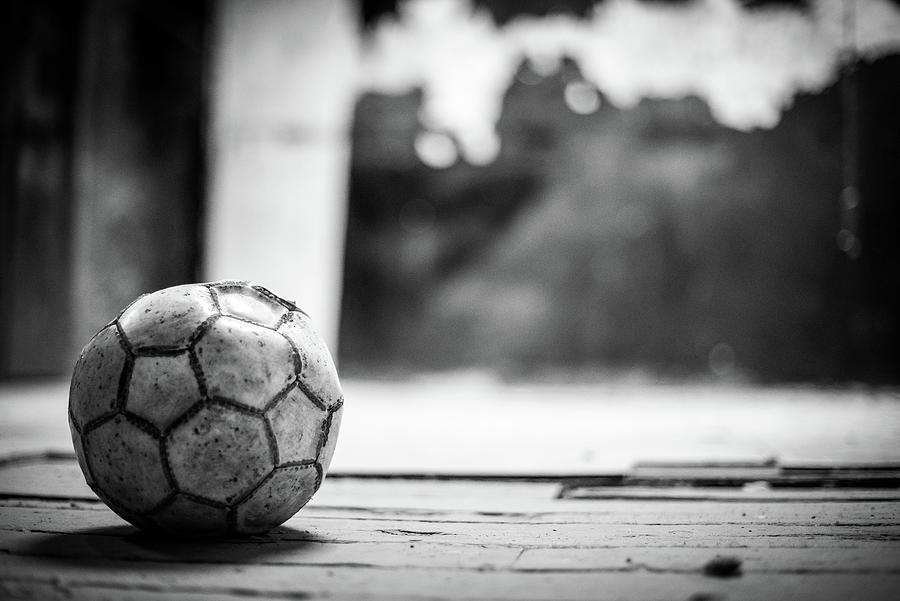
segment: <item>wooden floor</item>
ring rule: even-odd
[[[5,454],[0,463],[0,599],[163,599],[167,600],[308,599],[645,599],[649,600],[900,599],[900,491],[890,478],[873,479],[874,485],[848,488],[773,488],[756,481],[740,486],[641,486],[661,474],[658,468],[633,469],[634,482],[624,486],[613,478],[583,479],[544,473],[523,482],[488,471],[468,477],[454,476],[448,466],[438,475],[391,478],[377,469],[340,470],[328,477],[313,501],[279,529],[266,536],[215,542],[194,542],[148,537],[125,523],[98,501],[85,485],[69,451],[49,432],[37,437],[41,423],[30,423],[17,399],[36,398],[49,392],[15,389],[0,398],[5,425],[0,425]],[[897,476],[887,464],[896,461],[897,447],[882,439],[883,450],[873,458],[883,475]],[[889,403],[869,405],[869,423],[890,422],[896,415]],[[774,469],[771,463],[732,466],[765,480]],[[874,438],[895,432],[897,423],[870,426]],[[526,477],[521,468],[513,476]]]

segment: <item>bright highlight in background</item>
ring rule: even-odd
[[[602,98],[618,108],[631,108],[645,98],[682,98],[695,95],[707,103],[714,118],[725,126],[741,130],[775,127],[797,93],[818,92],[835,81],[844,60],[870,59],[900,50],[900,10],[887,0],[813,0],[805,10],[773,6],[744,9],[738,0],[699,0],[671,5],[633,0],[609,0],[596,6],[591,17],[583,21],[571,16],[519,17],[499,29],[486,12],[473,9],[470,0],[409,0],[400,5],[399,18],[382,20],[369,41],[364,56],[362,90],[398,95],[419,88],[424,94],[419,118],[425,130],[440,131],[465,160],[473,164],[489,164],[499,152],[500,142],[496,132],[504,95],[525,60],[537,76],[553,75],[565,57],[577,63],[586,81],[569,83],[564,100],[572,111],[585,115],[598,109]],[[446,143],[426,137],[415,145],[424,163],[439,168],[453,164]]]

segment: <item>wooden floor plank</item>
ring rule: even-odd
[[[244,601],[261,598],[251,589],[229,593],[220,590],[209,592],[182,587],[173,590],[168,587],[148,587],[144,589],[132,588],[124,589],[119,586],[67,584],[56,582],[37,581],[26,578],[18,578],[14,580],[0,580],[0,599],[11,601],[198,601]],[[268,595],[269,599],[301,600],[313,598],[308,595],[287,593],[280,595]]]
[[[735,557],[742,561],[744,573],[787,573],[900,574],[900,549],[863,547],[817,549],[808,547],[763,548],[757,547],[710,548],[629,546],[578,548],[524,548],[432,542],[409,536],[393,542],[369,543],[288,539],[260,540],[242,542],[186,542],[152,539],[131,533],[123,535],[110,528],[109,533],[74,534],[62,535],[46,533],[0,531],[0,552],[11,555],[41,557],[47,559],[99,559],[135,562],[137,568],[144,562],[190,564],[358,566],[377,568],[446,569],[536,572],[576,572],[617,571],[640,568],[655,572],[698,572],[709,561],[717,556]]]
[[[689,600],[852,599],[893,601],[900,586],[900,503],[897,490],[768,491],[758,487],[749,490],[582,488],[581,498],[559,499],[560,482],[328,477],[310,505],[268,536],[222,541],[166,541],[141,534],[106,508],[86,486],[72,456],[64,419],[64,387],[55,385],[41,392],[23,390],[0,402],[9,411],[0,426],[0,453],[36,453],[0,464],[0,599],[179,601],[270,599],[447,599],[513,600],[552,599]],[[897,461],[900,406],[890,394],[820,393],[816,391],[717,391],[701,387],[671,389],[521,388],[481,383],[468,398],[446,382],[439,386],[349,385],[348,396],[359,401],[342,434],[336,470],[390,471],[408,459],[405,471],[435,471],[446,479],[450,459],[485,476],[503,465],[550,474],[629,467],[641,459],[805,458],[810,460]],[[735,578],[705,576],[704,566],[716,556],[731,556],[742,562]],[[403,415],[428,427],[411,429],[393,420],[373,430],[379,416]],[[522,416],[521,429],[503,428],[511,411]],[[757,429],[761,414],[774,429]],[[806,426],[801,433],[792,426],[802,415]],[[548,390],[559,403],[546,403]],[[602,405],[603,392],[615,401]]]
[[[825,524],[845,526],[880,526],[900,523],[900,503],[894,502],[764,503],[737,503],[662,501],[599,501],[577,504],[578,511],[570,510],[567,501],[559,502],[549,506],[562,508],[558,511],[549,510],[542,502],[523,511],[507,511],[415,508],[407,506],[370,507],[366,502],[359,507],[335,506],[317,502],[315,498],[297,517],[315,519],[340,518],[362,520],[414,520],[423,523],[474,523],[597,524],[715,525],[720,524],[743,525],[764,524],[800,527],[817,527]],[[50,510],[73,509],[109,511],[100,500],[75,500],[19,498],[0,499],[0,506]],[[357,487],[358,495],[366,495],[367,486]]]
[[[891,599],[898,577],[900,529],[896,503],[772,504],[595,501],[583,503],[578,513],[483,513],[473,520],[476,510],[432,511],[334,508],[322,505],[304,510],[271,536],[220,542],[182,542],[145,538],[98,502],[7,499],[0,509],[0,592],[9,591],[8,598],[145,599],[335,598],[410,599],[689,599],[694,594],[746,599],[809,599]],[[724,581],[703,576],[703,564],[721,553],[742,560],[742,576]],[[437,494],[431,483],[417,482],[399,496],[417,498]],[[536,491],[527,485],[505,485],[494,490],[519,491],[528,499]],[[460,485],[442,489],[448,500],[468,489]],[[714,523],[722,517],[738,517],[745,522]],[[365,492],[366,480],[354,483],[358,494]],[[351,494],[350,481],[342,494]]]
[[[70,499],[95,499],[96,496],[87,485],[73,455],[69,458],[64,456],[45,459],[38,455],[33,458],[11,461],[0,467],[0,495],[13,496]]]
[[[695,498],[686,498],[686,489],[668,489],[665,497],[658,491],[652,495],[618,496],[580,499],[557,499],[560,485],[552,482],[528,482],[346,478],[326,478],[322,488],[303,511],[307,513],[343,511],[349,515],[361,510],[388,515],[432,515],[439,520],[495,521],[501,516],[507,520],[589,522],[640,522],[650,515],[667,523],[758,523],[780,523],[788,525],[818,525],[824,522],[875,523],[900,520],[900,500],[880,500],[900,498],[900,490],[796,490],[772,503],[754,493],[731,492],[726,500],[692,488]],[[74,458],[66,456],[47,459],[38,457],[0,466],[0,497],[58,500],[97,500],[96,496],[86,485]],[[829,501],[825,503],[812,503],[814,499]]]
[[[737,558],[741,561],[743,573],[789,573],[900,574],[900,548],[831,548],[824,550],[805,548],[776,548],[742,547],[709,549],[685,547],[647,547],[639,546],[630,548],[549,549],[543,548],[526,549],[515,563],[514,570],[545,572],[567,571],[576,572],[623,569],[635,565],[651,571],[695,572],[716,556]]]
[[[284,539],[272,538],[235,542],[194,542],[149,538],[123,528],[87,534],[65,534],[0,531],[0,552],[15,555],[63,559],[103,559],[135,562],[138,569],[141,562],[200,564],[263,565],[299,565],[431,568],[480,569],[510,569],[522,551],[518,548],[474,545],[456,545],[425,541],[409,536],[400,540],[374,542],[322,541],[299,537]]]
[[[676,546],[702,548],[740,547],[781,548],[890,547],[900,545],[900,524],[887,524],[875,526],[822,524],[811,528],[771,524],[744,525],[736,524],[580,524],[558,523],[423,522],[415,519],[385,519],[365,520],[341,518],[314,518],[301,512],[276,531],[280,540],[311,540],[365,543],[391,543],[399,540],[443,542],[459,545],[487,545],[511,547],[546,547],[569,548],[591,547]],[[48,533],[75,534],[118,527],[126,524],[111,512],[73,510],[46,510],[0,506],[0,530],[25,530]]]
[[[285,595],[319,597],[356,598],[375,597],[449,599],[591,600],[618,599],[664,600],[697,598],[698,594],[725,596],[730,599],[769,600],[776,598],[803,600],[890,599],[900,588],[900,574],[882,574],[875,578],[860,577],[856,574],[752,573],[729,579],[711,578],[699,573],[654,572],[639,566],[622,570],[575,573],[567,572],[523,572],[512,575],[505,571],[431,569],[412,572],[406,568],[387,569],[353,566],[241,566],[210,564],[186,566],[145,561],[138,569],[130,562],[82,559],[60,562],[48,573],[46,560],[11,555],[0,560],[0,582],[39,581],[70,590],[89,587],[116,590],[148,590],[174,593],[199,591],[229,595],[249,593],[248,583],[252,583],[252,596],[284,599]]]

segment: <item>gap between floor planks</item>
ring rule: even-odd
[[[140,534],[72,482],[78,483],[77,467],[63,462],[49,470],[22,465],[18,480],[6,478],[11,472],[0,470],[0,494],[17,488],[16,497],[0,500],[0,593],[28,598],[200,599],[225,598],[310,598],[649,599],[686,599],[698,594],[754,599],[888,599],[900,582],[900,529],[897,503],[866,500],[822,502],[735,502],[667,500],[555,500],[558,487],[548,483],[330,479],[309,506],[270,536],[219,542],[189,542],[153,539]],[[743,561],[741,577],[726,580],[703,577],[702,565],[717,555],[734,555]],[[42,500],[26,496],[46,489],[47,478],[57,478],[58,494],[73,491],[72,499]]]
[[[809,505],[778,504],[775,508],[754,503],[742,508],[707,502],[693,511],[684,503],[614,503],[593,522],[569,523],[572,515],[543,514],[537,523],[522,515],[497,515],[454,521],[323,507],[303,511],[269,537],[220,542],[184,542],[146,538],[100,505],[82,502],[77,509],[41,502],[0,508],[0,581],[4,587],[15,586],[36,598],[54,598],[48,594],[61,586],[59,598],[188,598],[294,598],[298,596],[352,598],[602,599],[606,598],[685,599],[700,592],[766,600],[776,595],[799,599],[887,599],[898,581],[898,527],[891,525],[867,525],[867,520],[887,519],[897,511],[895,504],[844,504],[819,513],[834,525],[808,514]],[[742,577],[722,582],[701,576],[702,564],[719,554],[738,556],[744,563]],[[741,518],[767,522],[736,524],[696,524],[697,517],[707,521],[713,515],[740,511]],[[776,522],[803,518],[807,523],[790,527]],[[468,512],[455,512],[455,518],[465,518]],[[674,520],[676,524],[643,523]]]

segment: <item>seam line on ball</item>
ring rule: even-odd
[[[279,464],[280,454],[275,434],[268,417],[264,417],[264,430],[266,434],[270,453],[273,465],[276,466]]]
[[[173,490],[177,491],[180,489],[172,471],[168,453],[167,437],[159,437],[159,448],[161,464],[166,481]]]
[[[139,357],[167,357],[176,356],[189,350],[189,345],[160,345],[156,346],[150,346],[138,347],[134,349],[134,354]]]
[[[321,410],[326,412],[328,409],[327,404],[322,400],[300,379],[298,379],[297,384],[298,388],[306,395],[309,400]]]
[[[248,414],[265,417],[265,410],[249,406],[230,398],[218,396],[209,397],[208,404],[216,404]]]
[[[126,358],[120,373],[116,398],[116,411],[124,410],[128,400],[131,377],[134,369],[135,359],[133,355],[127,354]]]
[[[295,377],[290,383],[281,390],[269,401],[265,405],[262,410],[265,414],[272,409],[287,397],[290,392],[296,387],[297,387],[298,381]]]

